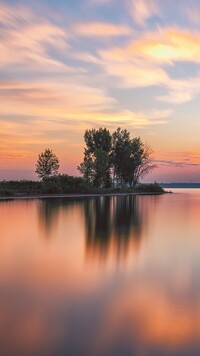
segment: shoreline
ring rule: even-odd
[[[116,196],[135,196],[158,195],[169,194],[170,192],[165,191],[163,192],[135,192],[129,193],[131,192],[119,193],[93,193],[83,194],[79,193],[75,194],[51,194],[31,195],[22,195],[4,196],[0,196],[0,200],[9,200],[36,199],[47,199],[72,198],[78,198],[97,197]]]

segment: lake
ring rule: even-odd
[[[1,228],[0,245],[0,355],[39,356],[85,356],[121,356],[200,355],[200,190],[176,190],[174,194],[151,196],[124,196],[89,198],[33,200],[32,199],[0,201],[0,224]]]

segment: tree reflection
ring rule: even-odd
[[[151,211],[151,221],[153,216],[152,209],[155,200],[151,197],[133,196],[109,196],[89,198],[65,199],[51,199],[39,201],[39,215],[40,227],[42,234],[45,238],[56,237],[60,220],[62,225],[64,220],[69,222],[63,225],[63,228],[69,229],[74,217],[77,224],[81,227],[83,220],[85,225],[86,253],[86,258],[95,258],[103,260],[110,258],[125,260],[131,251],[135,256],[140,252],[142,243],[148,227],[148,219],[150,209]]]
[[[78,200],[72,199],[57,198],[59,199],[43,199],[39,201],[38,207],[39,217],[39,221],[40,229],[43,235],[48,239],[53,235],[56,235],[56,232],[58,228],[59,218],[60,214],[62,213],[67,214],[67,213],[72,211],[74,207],[80,207],[84,203]]]
[[[102,197],[86,201],[84,207],[85,213],[86,235],[86,252],[88,257],[94,255],[104,259],[110,254],[114,253],[117,258],[126,257],[131,246],[134,247],[135,251],[138,251],[141,243],[142,238],[143,226],[146,209],[143,212],[143,216],[141,213],[141,198],[134,196],[117,196],[113,197]]]

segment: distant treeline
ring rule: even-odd
[[[176,182],[178,183],[163,183],[159,184],[162,186],[160,187],[167,188],[200,188],[200,183],[186,183],[182,182],[184,183]]]
[[[94,194],[111,193],[115,193],[119,192],[123,193],[127,192],[128,193],[134,192],[139,193],[163,193],[164,191],[157,183],[151,184],[138,184],[133,188],[95,188],[90,184],[86,183],[82,177],[76,177],[65,174],[59,175],[46,178],[41,181],[19,180],[21,181],[4,181],[0,182],[0,196],[31,196],[49,194]]]

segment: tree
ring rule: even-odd
[[[96,187],[111,187],[111,170],[112,174],[113,182],[119,182],[121,186],[135,186],[141,179],[145,175],[150,172],[155,166],[152,161],[151,156],[152,151],[150,147],[146,146],[139,137],[131,138],[130,133],[125,129],[118,128],[111,136],[109,130],[101,128],[97,130],[94,129],[85,131],[84,138],[86,145],[84,152],[84,159],[78,168],[86,182],[91,184]]]
[[[151,156],[152,151],[150,147],[146,146],[138,136],[132,139],[130,137],[130,132],[119,128],[112,134],[112,160],[114,175],[114,179],[119,181],[121,185],[135,186],[140,180],[145,175],[150,172],[155,168],[155,164],[152,163]]]
[[[84,159],[82,163],[79,164],[81,165],[76,168],[79,170],[83,177],[84,181],[88,184],[92,183],[93,181],[93,161],[91,157],[85,152]]]
[[[107,187],[111,186],[111,179],[110,175],[111,163],[110,157],[111,149],[111,143],[112,139],[109,131],[105,128],[101,128],[97,130],[95,129],[85,131],[84,138],[86,145],[84,152],[84,159],[78,168],[87,183],[90,183],[96,187]]]
[[[122,130],[119,128],[113,133],[112,138],[112,151],[111,158],[112,156],[113,173],[113,177],[114,181],[119,181],[121,186],[122,186],[124,182],[126,184],[127,169],[129,168],[130,162],[128,164],[128,160],[131,154],[131,145],[130,134],[126,129]]]
[[[44,180],[44,179],[52,176],[56,176],[58,173],[59,165],[59,161],[56,155],[49,149],[45,149],[45,151],[40,154],[39,155],[36,165],[36,169],[35,171],[39,177],[39,178]]]

